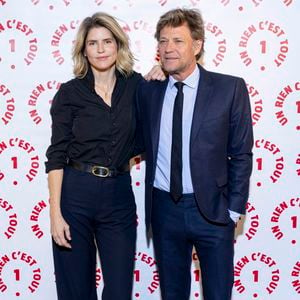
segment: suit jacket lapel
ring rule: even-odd
[[[159,138],[160,132],[160,128],[162,109],[164,97],[168,82],[168,79],[164,81],[157,84],[159,84],[159,88],[155,88],[151,99],[150,98],[152,108],[151,111],[151,116],[150,127],[152,140],[153,160],[155,163],[157,157]]]
[[[199,64],[198,66],[200,70],[200,80],[197,93],[193,116],[192,126],[191,133],[191,139],[190,144],[192,147],[194,140],[195,142],[196,138],[198,132],[200,128],[207,110],[211,95],[212,91],[212,82],[208,72],[202,67]]]

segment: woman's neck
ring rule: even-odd
[[[113,67],[106,71],[102,71],[94,70],[92,68],[95,80],[94,85],[95,90],[97,94],[101,96],[105,103],[109,106],[111,106],[111,100],[114,87],[116,82],[115,67]]]
[[[114,83],[115,79],[115,67],[110,68],[110,69],[103,71],[95,70],[93,67],[92,69],[96,86],[102,86],[107,87]]]

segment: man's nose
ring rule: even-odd
[[[165,51],[168,52],[172,52],[174,49],[174,43],[172,41],[168,41],[166,44]]]

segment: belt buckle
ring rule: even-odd
[[[108,177],[110,172],[109,173],[109,168],[100,166],[93,166],[91,171],[93,175],[97,176],[98,177],[104,177],[102,178]],[[103,170],[107,173],[103,174],[97,173],[96,170]]]

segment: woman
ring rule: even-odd
[[[129,161],[133,152],[135,132],[135,121],[133,101],[136,87],[142,77],[133,71],[133,56],[129,48],[127,37],[114,18],[104,13],[97,13],[90,17],[84,19],[79,29],[73,50],[74,70],[75,78],[63,84],[54,98],[51,109],[52,123],[52,133],[51,144],[47,151],[46,171],[48,175],[50,202],[51,231],[53,238],[53,248],[58,300],[90,300],[97,299],[95,283],[96,253],[96,244],[99,251],[104,282],[102,300],[131,300],[136,234],[136,209],[129,170]]]

